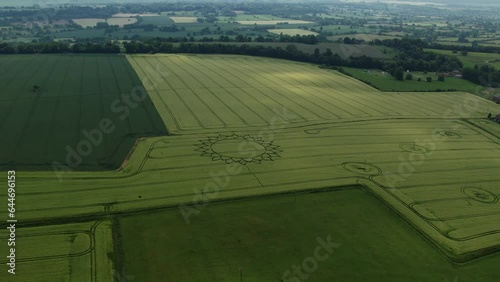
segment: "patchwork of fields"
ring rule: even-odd
[[[300,20],[295,20],[283,19],[281,20],[249,20],[235,21],[238,23],[242,25],[269,25],[288,24],[313,24],[313,22]]]
[[[73,19],[73,23],[74,22],[84,28],[91,27],[95,27],[98,23],[102,23],[106,22],[110,25],[116,25],[120,27],[122,27],[125,25],[132,24],[138,21],[137,18],[129,17],[111,17],[113,18],[103,19]]]
[[[283,194],[293,194],[341,187],[349,192],[354,208],[363,209],[355,204],[368,196],[357,188],[363,189],[391,210],[392,219],[375,215],[374,222],[407,222],[433,246],[453,261],[463,262],[498,251],[500,244],[499,170],[500,166],[500,126],[484,119],[488,112],[500,112],[500,105],[466,93],[383,93],[347,76],[306,64],[270,59],[239,56],[199,55],[68,56],[17,57],[27,65],[37,59],[35,68],[0,92],[2,121],[20,120],[10,108],[18,109],[21,100],[31,104],[24,112],[24,124],[40,130],[17,133],[16,138],[23,142],[3,141],[20,148],[13,152],[2,147],[12,161],[32,162],[27,156],[38,153],[35,149],[23,156],[30,143],[26,136],[68,136],[48,143],[55,153],[66,145],[69,137],[74,143],[83,138],[77,134],[84,127],[79,116],[87,111],[79,106],[87,98],[91,109],[98,113],[122,93],[129,93],[134,85],[144,85],[151,99],[144,106],[131,109],[128,119],[115,121],[122,127],[104,146],[95,146],[102,155],[119,144],[120,136],[164,135],[140,139],[119,171],[57,173],[46,171],[19,171],[17,199],[20,221],[27,222],[81,220],[128,215],[135,212],[168,209],[166,218],[175,218],[175,228],[170,228],[169,222],[154,227],[152,234],[126,233],[123,244],[131,253],[137,252],[135,239],[156,242],[155,236],[179,238],[193,235],[200,220],[211,226],[214,216],[203,217],[214,209],[216,201],[229,201]],[[247,250],[254,244],[266,244],[262,237],[244,239],[220,256],[205,244],[205,258],[196,257],[196,265],[208,270],[213,281],[232,281],[239,271],[233,263],[225,264],[223,258],[232,251]],[[167,276],[175,279],[187,271],[177,267],[172,257],[154,253],[174,242],[170,239],[165,246],[146,245],[143,265],[165,265]],[[65,80],[51,75],[50,68],[61,60],[77,60],[80,64],[68,63]],[[48,112],[51,120],[59,120],[57,134],[49,134],[41,124],[30,125],[42,119]],[[251,276],[279,280],[279,266],[255,272]],[[137,258],[127,253],[112,253],[118,257],[124,256],[124,265],[137,274]],[[121,232],[131,232],[141,223],[124,217]],[[486,265],[473,261],[468,269],[488,270],[495,262],[490,259]],[[16,71],[3,71],[14,78],[28,70],[20,66]],[[450,274],[455,266],[443,259],[439,262]],[[293,258],[307,256],[308,249],[293,251]],[[250,252],[254,257],[265,256],[266,247]],[[381,214],[374,202],[365,201],[374,214]],[[320,277],[332,277],[334,268],[326,268]],[[363,253],[362,245],[349,247],[349,252]],[[0,128],[8,132],[17,125],[12,121]],[[434,281],[429,277],[411,276],[414,281]],[[66,96],[73,104],[54,104],[51,99],[66,101]],[[284,221],[282,229],[292,228],[291,217]],[[34,119],[29,114],[32,108],[43,112]],[[291,210],[281,207],[272,212],[287,214]],[[226,217],[239,204],[229,203]],[[35,93],[29,88],[38,82],[41,91]],[[464,281],[474,281],[472,273],[466,272]],[[104,116],[93,114],[90,125]],[[103,74],[113,74],[107,83],[103,83]],[[154,277],[146,275],[139,281],[155,281]],[[413,237],[404,244],[422,243]],[[279,231],[269,238],[282,240]],[[6,57],[15,69],[15,57]],[[391,260],[390,267],[398,268],[397,260]],[[291,246],[298,237],[292,237],[286,246]],[[0,219],[7,216],[5,210],[0,210]],[[45,106],[39,106],[43,98],[48,99]],[[212,237],[215,245],[225,243]],[[215,261],[210,265],[203,264],[202,260]],[[344,197],[339,203],[350,205]],[[333,213],[344,211],[332,207]],[[151,214],[144,222],[156,218]],[[295,196],[297,203],[304,196]],[[376,271],[371,277],[384,274]],[[238,228],[235,234],[245,234]],[[363,240],[359,234],[352,238]],[[176,254],[187,257],[188,252]]]

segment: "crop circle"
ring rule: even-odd
[[[430,153],[430,150],[427,148],[423,146],[414,144],[415,143],[406,143],[404,144],[400,144],[400,146],[399,147],[404,151],[411,153],[420,154],[425,154],[423,155]]]
[[[245,165],[248,163],[260,163],[263,161],[272,161],[276,158],[280,157],[279,153],[281,152],[279,146],[275,145],[273,141],[266,141],[260,137],[255,137],[248,135],[236,135],[238,134],[224,135],[221,134],[216,137],[209,137],[204,140],[200,140],[201,144],[195,145],[198,147],[197,151],[201,151],[203,156],[207,156],[211,157],[213,161],[221,160],[227,163],[238,163]]]
[[[383,172],[382,171],[379,167],[369,163],[359,162],[348,162],[342,164],[342,167],[347,170],[354,173],[365,175],[375,176],[379,175]]]
[[[484,203],[496,203],[498,199],[496,195],[489,191],[485,189],[480,187],[470,186],[466,186],[461,189],[463,194],[469,198],[476,201]]]
[[[438,135],[452,139],[461,139],[462,137],[462,135],[458,133],[448,130],[441,130],[437,132]]]

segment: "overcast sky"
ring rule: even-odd
[[[108,3],[125,3],[154,2],[178,2],[178,0],[0,0],[0,6],[13,6],[30,5],[37,4],[41,5],[54,4],[80,4],[101,3],[99,4]],[[444,4],[465,4],[469,5],[476,4],[485,4],[496,5],[500,6],[500,0],[433,0],[387,0],[385,1],[416,2],[428,2]],[[378,2],[376,1],[384,2],[384,0],[363,0],[366,2]],[[259,1],[273,2],[273,0],[256,0]],[[213,0],[202,0],[199,2],[210,1],[215,1]],[[342,0],[332,0],[332,2],[338,2]],[[249,2],[257,2],[254,0],[249,0]],[[277,2],[286,2],[284,1],[274,1]],[[321,1],[322,2],[326,2],[329,0]]]

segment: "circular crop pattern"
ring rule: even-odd
[[[403,143],[405,144],[400,144],[400,146],[399,147],[404,151],[412,153],[421,154],[427,154],[431,151],[430,150],[423,146],[414,144],[415,143]]]
[[[436,133],[441,136],[446,137],[453,139],[461,139],[462,137],[462,135],[458,133],[450,131],[441,130]]]
[[[348,162],[342,164],[342,167],[347,170],[354,173],[365,175],[375,176],[379,175],[383,172],[382,171],[379,167],[372,164],[361,162]]]
[[[303,131],[307,134],[309,134],[313,135],[320,134],[323,129],[324,128],[321,128],[317,129],[311,129],[305,130]]]
[[[253,137],[249,135],[238,135],[234,134],[230,135],[220,135],[216,137],[209,137],[205,140],[200,140],[201,144],[195,145],[198,147],[197,151],[201,151],[203,156],[207,156],[211,157],[213,161],[222,160],[229,164],[235,162],[244,165],[248,163],[260,163],[263,161],[272,161],[279,156],[280,151],[278,146],[273,144],[273,141],[266,141],[259,137]]]
[[[496,203],[498,199],[496,195],[489,191],[483,188],[479,187],[470,186],[466,186],[461,189],[463,194],[469,198],[476,201],[484,203]]]

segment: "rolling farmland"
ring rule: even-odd
[[[400,258],[408,264],[422,251],[412,244],[427,248],[426,253],[448,275],[460,273],[464,281],[475,281],[472,269],[484,272],[483,281],[489,281],[488,271],[498,262],[498,255],[471,264],[457,272],[452,262],[464,262],[498,251],[500,240],[499,174],[500,164],[500,126],[484,118],[488,112],[500,112],[500,105],[466,93],[415,93],[381,92],[347,76],[307,64],[255,57],[211,55],[135,55],[125,57],[113,56],[51,56],[17,57],[44,68],[46,60],[81,59],[103,73],[104,62],[112,61],[132,68],[110,68],[120,75],[131,74],[111,83],[85,83],[81,81],[97,81],[98,75],[82,80],[86,67],[75,75],[40,86],[40,91],[34,94],[30,89],[35,80],[28,77],[28,83],[18,83],[13,93],[23,93],[34,106],[39,104],[37,97],[66,97],[65,92],[84,99],[82,93],[95,93],[97,106],[100,97],[111,99],[135,85],[144,85],[151,99],[147,106],[130,109],[129,121],[138,140],[121,168],[116,171],[80,171],[56,174],[52,171],[19,172],[17,199],[20,221],[36,223],[50,219],[54,222],[119,217],[125,254],[113,253],[116,258],[124,255],[124,266],[142,281],[155,281],[154,272],[140,278],[137,253],[143,241],[156,242],[155,235],[164,234],[166,245],[147,244],[143,252],[149,254],[141,264],[162,265],[167,277],[178,280],[188,268],[182,269],[174,257],[187,254],[176,251],[161,257],[158,250],[168,251],[169,246],[185,245],[188,249],[200,246],[205,257],[218,256],[211,265],[203,264],[203,258],[194,255],[195,265],[209,270],[212,281],[234,281],[241,265],[248,267],[248,261],[224,263],[224,258],[239,250],[253,257],[266,257],[266,248],[248,249],[268,242],[259,236],[242,238],[249,227],[236,225],[234,232],[240,242],[222,242],[217,235],[218,217],[239,221],[229,216],[233,210],[255,219],[256,230],[269,234],[269,240],[282,240],[280,230],[295,228],[293,224],[312,224],[307,237],[292,231],[289,242],[281,242],[284,248],[291,248],[296,240],[319,236],[318,231],[338,232],[331,226],[317,227],[335,213],[348,214],[345,219],[331,219],[348,230],[347,223],[371,214],[373,222],[385,222],[409,241],[403,241],[410,256]],[[257,266],[248,275],[279,281],[282,273],[298,259],[308,255],[310,247],[286,253],[292,256],[267,271]],[[367,235],[343,231],[345,252],[366,253]],[[79,116],[77,99],[63,121],[70,122],[68,135],[79,141],[75,132],[81,129],[74,120]],[[298,211],[324,207],[310,212],[320,218],[310,222],[305,217],[293,223],[293,205],[301,205]],[[339,256],[319,273],[320,277],[332,277],[335,267],[344,268]],[[186,238],[204,230],[213,235],[190,242],[171,238]],[[138,230],[143,222],[153,226],[156,218],[164,220],[148,234]],[[16,104],[18,97],[5,90],[0,98]],[[282,229],[273,229],[269,214],[277,214]],[[410,275],[410,281],[436,281],[429,276]],[[257,205],[270,213],[248,213],[248,207]],[[9,151],[12,160],[22,159],[25,147],[15,153]],[[48,92],[48,87],[55,85],[73,90]],[[60,139],[52,148],[64,147],[66,139]],[[387,230],[375,229],[384,234],[383,238],[394,238]],[[386,270],[372,272],[374,282]],[[398,258],[386,262],[398,269]],[[154,120],[145,118],[146,113],[159,115]],[[331,199],[332,206],[320,202],[322,198]],[[303,195],[320,189],[326,193]],[[82,238],[74,241],[83,246],[86,239]],[[184,273],[186,281],[198,281]],[[394,255],[395,249],[388,248],[387,255]],[[361,212],[350,214],[349,210],[365,209]],[[105,152],[109,151],[111,147],[96,147]],[[233,248],[216,247],[233,243]],[[5,210],[0,210],[0,217],[7,217]],[[75,91],[86,87],[95,91]],[[139,137],[156,133],[163,136]],[[250,200],[240,205],[235,200]],[[123,129],[122,136],[132,132]],[[357,247],[355,240],[365,242]],[[14,65],[14,57],[6,57]],[[13,108],[3,102],[4,109]],[[216,240],[208,246],[206,240]],[[59,112],[50,107],[49,113]],[[16,70],[8,74],[16,77]],[[140,211],[149,213],[131,215]]]
[[[18,248],[16,265],[18,269],[14,280],[8,280],[4,270],[0,275],[3,281],[112,281],[114,266],[109,254],[113,252],[113,246],[111,228],[111,222],[106,220],[81,223],[73,223],[61,225],[56,225],[22,228],[18,229],[16,241]],[[0,251],[3,255],[8,253],[7,244],[1,244]],[[8,264],[8,259],[2,258],[0,262],[4,265]]]

